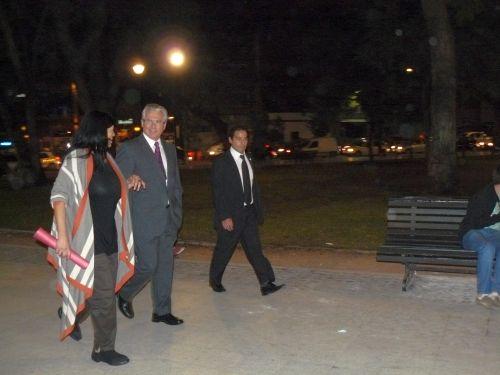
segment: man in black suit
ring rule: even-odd
[[[275,277],[272,267],[267,258],[263,254],[257,225],[262,222],[262,213],[259,189],[254,177],[254,172],[249,158],[245,153],[248,143],[248,131],[243,127],[233,127],[229,132],[228,139],[231,147],[223,156],[214,162],[212,172],[212,182],[215,212],[214,223],[217,233],[217,241],[210,266],[209,285],[216,292],[224,292],[225,288],[222,284],[223,273],[234,252],[236,245],[240,242],[260,284],[262,296],[273,293],[280,289],[284,285],[274,285]]]

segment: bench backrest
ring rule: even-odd
[[[461,246],[457,235],[459,226],[466,212],[468,200],[459,198],[443,198],[439,197],[433,198],[426,197],[410,196],[412,197],[392,198],[389,201],[387,215],[387,223],[386,244],[409,244],[420,245],[431,244],[435,247],[443,247],[448,248],[453,247],[460,248]]]

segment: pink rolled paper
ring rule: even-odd
[[[52,248],[56,248],[56,241],[58,240],[42,228],[40,228],[34,233],[33,238],[36,240]],[[72,250],[70,250],[70,254],[69,259],[82,268],[88,268],[89,262],[78,254]]]

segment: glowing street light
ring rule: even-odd
[[[183,51],[179,49],[175,49],[168,52],[167,55],[168,62],[173,66],[176,67],[180,67],[184,65],[186,58],[186,57]]]
[[[407,67],[404,69],[405,73],[410,74],[411,74],[415,71],[414,70],[412,67]]]
[[[140,63],[137,63],[133,65],[132,68],[133,73],[137,75],[141,75],[144,74],[146,68],[145,65],[144,65]]]

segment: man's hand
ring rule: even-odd
[[[132,175],[126,180],[128,189],[131,189],[135,191],[138,191],[145,188],[146,187],[146,183],[137,175]]]
[[[234,227],[234,224],[232,218],[227,218],[222,221],[222,225],[225,230],[229,231],[233,231]]]
[[[56,246],[56,252],[59,256],[64,258],[68,258],[70,254],[70,248],[69,243],[66,237],[62,236],[61,236],[57,239]]]

